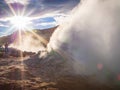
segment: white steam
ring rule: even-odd
[[[77,73],[90,75],[94,75],[94,74],[99,72],[103,72],[104,75],[102,76],[106,75],[107,72],[114,74],[115,74],[116,77],[120,72],[120,25],[120,0],[85,0],[77,6],[71,13],[71,15],[63,25],[62,25],[56,30],[51,38],[50,42],[48,45],[49,48],[53,48],[55,50],[60,50],[67,53],[70,56],[76,61],[77,61],[77,65],[75,62],[75,68],[77,72]],[[78,62],[83,66],[84,66],[84,70],[82,72]]]
[[[15,42],[11,44],[10,47],[16,48],[16,49],[24,51],[33,52],[37,52],[41,50],[44,50],[45,48],[40,40],[34,36],[35,35],[28,33],[30,34],[27,34],[23,35],[25,34],[21,35],[21,39],[19,36],[17,36],[15,41],[13,41]]]

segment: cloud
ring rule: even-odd
[[[70,16],[66,14],[57,14],[53,16],[57,24],[60,25],[63,23],[65,23],[65,19]]]
[[[25,5],[29,4],[29,0],[5,0],[7,4],[18,3],[23,4],[21,5]]]
[[[116,77],[120,72],[119,67],[120,69],[120,64],[119,66],[120,60],[120,40],[120,13],[118,12],[120,9],[120,1],[118,0],[84,0],[84,1],[74,8],[69,17],[68,16],[65,23],[64,23],[56,30],[51,38],[49,45],[48,43],[48,48],[61,51],[61,53],[66,53],[66,57],[70,57],[74,59],[73,68],[74,66],[75,70],[73,73],[76,73],[82,75],[95,75],[97,80],[98,79],[104,81],[109,79],[112,83],[112,79],[110,77],[114,78],[113,81],[117,78]]]
[[[2,26],[3,26],[7,26],[12,27],[8,19],[13,16],[11,15],[13,14],[8,6],[8,4],[14,9],[16,14],[19,12],[17,11],[24,13],[24,15],[32,18],[33,27],[34,26],[35,26],[34,24],[38,24],[43,23],[36,28],[38,28],[42,27],[47,28],[47,26],[50,27],[55,25],[55,21],[57,25],[62,23],[65,16],[67,16],[68,12],[76,5],[81,1],[77,0],[50,0],[51,1],[47,0],[4,0],[6,1],[2,0],[0,2],[0,17],[1,15],[0,22],[3,24],[0,27],[1,30],[5,29]],[[48,18],[50,17],[54,19],[55,20],[51,22]],[[44,18],[43,20],[42,22],[42,18]],[[49,25],[44,25],[47,24]],[[47,20],[49,21],[46,21]],[[5,31],[6,33],[6,30]]]
[[[39,23],[35,25],[38,26],[40,25],[43,26],[51,25],[49,26],[56,26],[56,22],[47,22],[45,23]]]
[[[56,22],[57,25],[59,25],[63,23],[65,21],[66,17],[69,17],[69,14],[60,13],[52,12],[54,13],[50,13],[39,16],[35,17],[32,17],[33,21],[37,22],[35,23],[44,22],[48,22],[53,21],[51,22]]]
[[[48,17],[44,17],[40,16],[42,17],[32,18],[32,24],[34,29],[44,29],[56,26],[56,22],[54,18],[55,17],[49,16],[50,17],[46,16]]]
[[[57,26],[58,24],[55,22],[45,22],[41,23],[37,23],[34,27],[36,29],[45,29]]]
[[[77,5],[80,1],[81,0],[31,0],[28,6],[27,7],[28,11],[32,10],[31,9],[31,6],[33,10],[34,8],[34,10],[31,15],[31,16],[35,14],[39,16],[42,15],[49,13],[49,14],[52,13],[50,14],[55,13],[67,13],[68,12]]]
[[[8,13],[12,12],[10,10],[10,9],[7,4],[10,4],[13,8],[17,10],[20,9],[20,12],[22,8],[23,12],[25,8],[25,12],[23,13],[28,14],[29,12],[31,16],[33,16],[40,15],[38,16],[48,13],[55,13],[53,12],[61,13],[65,13],[69,11],[74,7],[81,1],[79,0],[4,0],[6,1],[2,0],[0,2],[0,14],[3,16],[2,14],[4,14],[4,16],[8,16]]]
[[[7,27],[9,26],[1,23],[0,22],[0,27]]]

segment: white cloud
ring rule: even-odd
[[[10,26],[0,23],[0,27],[8,27]]]
[[[63,14],[65,13],[60,14],[62,13],[53,12],[51,13],[47,14],[49,13],[46,14],[34,17],[31,17],[32,20],[43,18],[49,17],[53,17],[54,18],[56,22],[55,23],[59,25],[65,22],[66,21],[65,18],[66,20],[69,16],[69,14]]]
[[[46,22],[42,23],[39,23],[35,25],[37,26],[41,25],[42,26],[46,26],[51,25],[52,26],[56,26],[58,24],[55,22]]]
[[[19,3],[24,5],[29,4],[29,0],[5,0],[7,4],[8,2],[8,4],[11,3]]]
[[[53,16],[57,24],[60,25],[66,21],[66,19],[70,16],[67,14],[57,14]]]

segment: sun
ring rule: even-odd
[[[10,22],[13,26],[14,27],[19,30],[24,30],[28,28],[30,23],[30,18],[29,17],[21,16],[14,16],[10,18]]]

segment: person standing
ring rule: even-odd
[[[8,53],[9,49],[8,48],[8,43],[5,43],[5,53]]]

